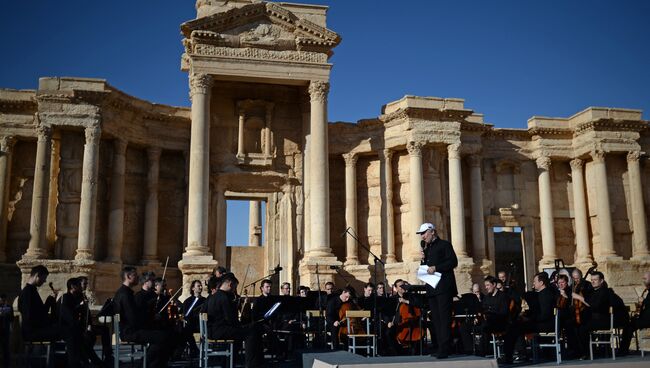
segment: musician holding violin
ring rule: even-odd
[[[492,333],[499,332],[505,332],[508,327],[509,302],[509,298],[504,292],[497,289],[497,279],[493,276],[487,276],[484,280],[484,285],[486,292],[481,302],[481,311],[474,322],[476,331],[480,333],[482,337],[482,343],[478,352],[479,356],[485,354]]]
[[[183,340],[182,348],[188,345],[190,352],[190,356],[194,357],[199,355],[199,350],[194,339],[193,334],[199,332],[199,312],[202,306],[205,302],[206,298],[201,295],[203,290],[203,283],[199,280],[193,280],[191,286],[191,291],[192,295],[184,300],[181,309],[183,324],[182,330]]]

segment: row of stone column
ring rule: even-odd
[[[451,230],[451,238],[458,258],[462,261],[468,261],[465,231],[465,220],[462,179],[460,144],[448,145],[449,187]],[[485,255],[484,246],[485,242],[483,212],[481,168],[481,159],[477,156],[470,156],[470,168],[472,212],[472,228],[474,256],[482,259]],[[409,201],[412,224],[420,224],[424,222],[424,200],[422,154],[423,143],[410,141],[406,147],[409,155],[410,189],[410,196]],[[385,184],[384,209],[386,231],[385,235],[386,253],[385,258],[387,263],[396,262],[394,232],[394,217],[392,199],[393,195],[392,166],[391,159],[394,151],[385,148],[380,155],[383,177],[381,182]],[[349,153],[342,155],[345,161],[346,215],[346,227],[356,229],[357,225],[356,169],[357,153]],[[356,241],[349,236],[346,243],[346,264],[358,264],[357,248]],[[415,261],[420,259],[419,239],[415,239],[410,247],[405,248],[403,259]]]
[[[599,246],[599,259],[618,257],[614,247],[614,241],[605,157],[605,151],[596,150],[591,153],[593,175],[597,206],[596,210],[598,222]],[[633,229],[633,259],[644,259],[650,256],[647,243],[646,223],[639,162],[640,152],[634,151],[628,153],[627,158],[630,195],[631,218]],[[557,257],[553,219],[551,182],[549,170],[552,162],[549,157],[543,156],[537,159],[540,212],[540,220],[543,254],[540,264],[552,264]],[[589,263],[594,260],[589,245],[588,219],[586,197],[585,193],[584,164],[583,159],[575,159],[570,162],[572,173],[572,181],[576,238],[576,263]]]
[[[465,224],[460,148],[458,144],[448,145],[449,185],[451,239],[459,259],[468,258],[466,247]],[[597,213],[600,243],[600,258],[617,257],[614,247],[611,212],[607,184],[607,177],[604,152],[595,150],[592,154],[594,175],[597,200]],[[541,231],[543,252],[541,264],[552,264],[557,257],[554,227],[551,183],[549,171],[551,164],[550,157],[542,156],[535,161],[539,170],[538,174]],[[633,259],[643,259],[649,257],[639,161],[640,153],[636,151],[627,155],[631,208],[631,218],[634,230],[633,235]],[[593,261],[589,243],[588,221],[583,166],[584,162],[580,159],[571,160],[576,236],[576,263],[589,263]],[[468,158],[470,174],[472,248],[474,259],[479,261],[486,257],[481,174],[481,156],[471,154]],[[411,224],[419,224],[424,222],[424,200],[421,143],[409,142],[407,148],[409,154],[410,182],[410,198]],[[383,150],[380,159],[383,167],[385,191],[385,211],[382,215],[386,217],[386,263],[395,262],[394,226],[392,199],[392,150]],[[346,226],[356,229],[357,225],[356,169],[357,153],[343,154],[345,165],[346,213]],[[346,244],[346,264],[358,264],[357,245],[353,238],[348,237]],[[417,260],[419,256],[419,246],[416,240],[404,255],[405,260]]]
[[[46,234],[48,218],[49,195],[52,140],[52,127],[42,125],[37,128],[37,139],[30,225],[30,240],[24,258],[38,259],[48,257]],[[97,196],[99,148],[101,131],[99,127],[94,126],[85,128],[85,140],[82,169],[82,178],[78,232],[78,241],[75,260],[93,260],[94,254]],[[124,186],[126,141],[117,138],[114,142],[114,162],[111,183],[109,224],[108,225],[108,261],[120,262],[123,239],[124,215]],[[158,180],[160,148],[148,148],[149,165],[148,186],[149,194],[147,199],[145,221],[146,226],[143,256],[144,261],[153,261],[157,260]],[[7,220],[6,215],[11,159],[11,150],[14,140],[10,137],[4,137],[2,143],[0,157],[0,237],[0,260],[5,261],[5,249]]]

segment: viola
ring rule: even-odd
[[[574,285],[573,293],[580,295],[584,297],[583,292],[583,288],[586,282],[587,276],[594,272],[598,266],[596,262],[592,262],[592,266],[587,271],[579,283]],[[574,299],[573,304],[576,324],[580,325],[582,322],[582,313],[585,308],[584,303],[579,300]]]

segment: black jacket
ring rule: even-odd
[[[495,295],[490,294],[486,294],[483,299],[481,303],[483,313],[488,320],[499,321],[503,322],[505,324],[508,316],[509,298],[505,293],[501,291],[497,291]]]
[[[182,304],[182,313],[186,322],[193,330],[198,330],[199,326],[199,322],[198,317],[206,298],[202,296],[197,297],[191,296],[186,298]],[[196,300],[196,303],[193,302]]]
[[[125,285],[121,285],[117,291],[113,299],[115,311],[116,314],[120,314],[120,334],[123,339],[129,340],[129,336],[142,328],[144,322],[140,314],[137,309],[133,290]]]
[[[234,300],[234,294],[220,290],[219,290],[209,298],[207,303],[208,323],[208,336],[213,339],[227,338],[230,334],[233,328],[240,328],[241,326],[237,316],[237,312],[236,304]]]
[[[426,284],[426,292],[428,296],[433,295],[439,295],[444,293],[448,293],[454,296],[458,294],[454,270],[458,263],[457,257],[450,242],[437,238],[431,243],[426,245],[424,249],[425,258],[423,263],[429,266],[435,266],[437,272],[442,274],[440,281],[435,289]]]
[[[54,298],[49,297],[44,304],[35,286],[27,283],[19,295],[18,304],[18,308],[22,317],[22,329],[23,337],[28,339],[34,331],[51,325],[52,321],[48,313],[54,304]]]

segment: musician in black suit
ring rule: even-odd
[[[554,308],[556,307],[557,291],[550,286],[550,282],[548,274],[544,272],[540,272],[535,275],[533,281],[533,285],[535,292],[526,300],[530,307],[529,313],[511,327],[507,333],[504,340],[504,352],[503,363],[512,363],[512,356],[517,338],[521,342],[520,346],[524,346],[523,342],[523,338],[526,333],[537,332],[549,332],[554,331]]]
[[[609,309],[610,307],[610,293],[602,272],[595,271],[591,275],[591,283],[593,291],[585,297],[577,294],[572,295],[574,299],[579,300],[586,306],[585,320],[581,324],[578,329],[578,334],[581,357],[586,359],[589,348],[589,335],[591,331],[605,329],[609,329],[610,325]]]
[[[632,317],[630,324],[624,330],[620,354],[623,355],[628,354],[631,337],[636,329],[650,328],[650,272],[644,272],[643,281],[645,287],[644,291],[638,301],[637,306],[641,306],[638,309],[638,315]],[[642,295],[645,294],[645,297]]]
[[[124,341],[133,342],[141,344],[150,344],[147,353],[147,358],[148,366],[153,367],[166,367],[173,348],[173,338],[163,331],[157,330],[147,330],[144,325],[146,311],[137,309],[134,294],[132,289],[138,282],[138,276],[135,267],[127,266],[122,269],[121,276],[123,283],[117,291],[113,299],[116,314],[120,314],[120,333],[121,337]]]
[[[442,359],[447,358],[451,350],[451,317],[453,298],[458,294],[454,272],[454,268],[458,266],[458,260],[451,243],[442,239],[438,238],[434,225],[430,223],[423,223],[417,232],[421,236],[423,249],[422,254],[422,264],[429,266],[427,272],[430,274],[437,272],[441,273],[441,279],[435,289],[426,284],[426,294],[428,298],[432,319],[432,329],[435,334],[438,347],[437,358]]]
[[[192,296],[186,298],[182,304],[182,310],[184,325],[182,329],[183,341],[181,347],[189,346],[190,354],[193,357],[199,355],[199,350],[194,339],[193,334],[199,332],[199,313],[203,304],[205,303],[206,298],[202,296],[203,285],[200,280],[193,280],[191,286]]]
[[[246,340],[245,363],[246,368],[257,367],[262,367],[264,364],[264,359],[261,341],[261,333],[256,323],[254,322],[248,325],[242,325],[238,319],[237,312],[238,314],[235,298],[235,291],[239,282],[232,273],[227,273],[221,276],[219,289],[209,299],[207,303],[208,323],[208,337],[211,339],[231,339],[239,343]]]

